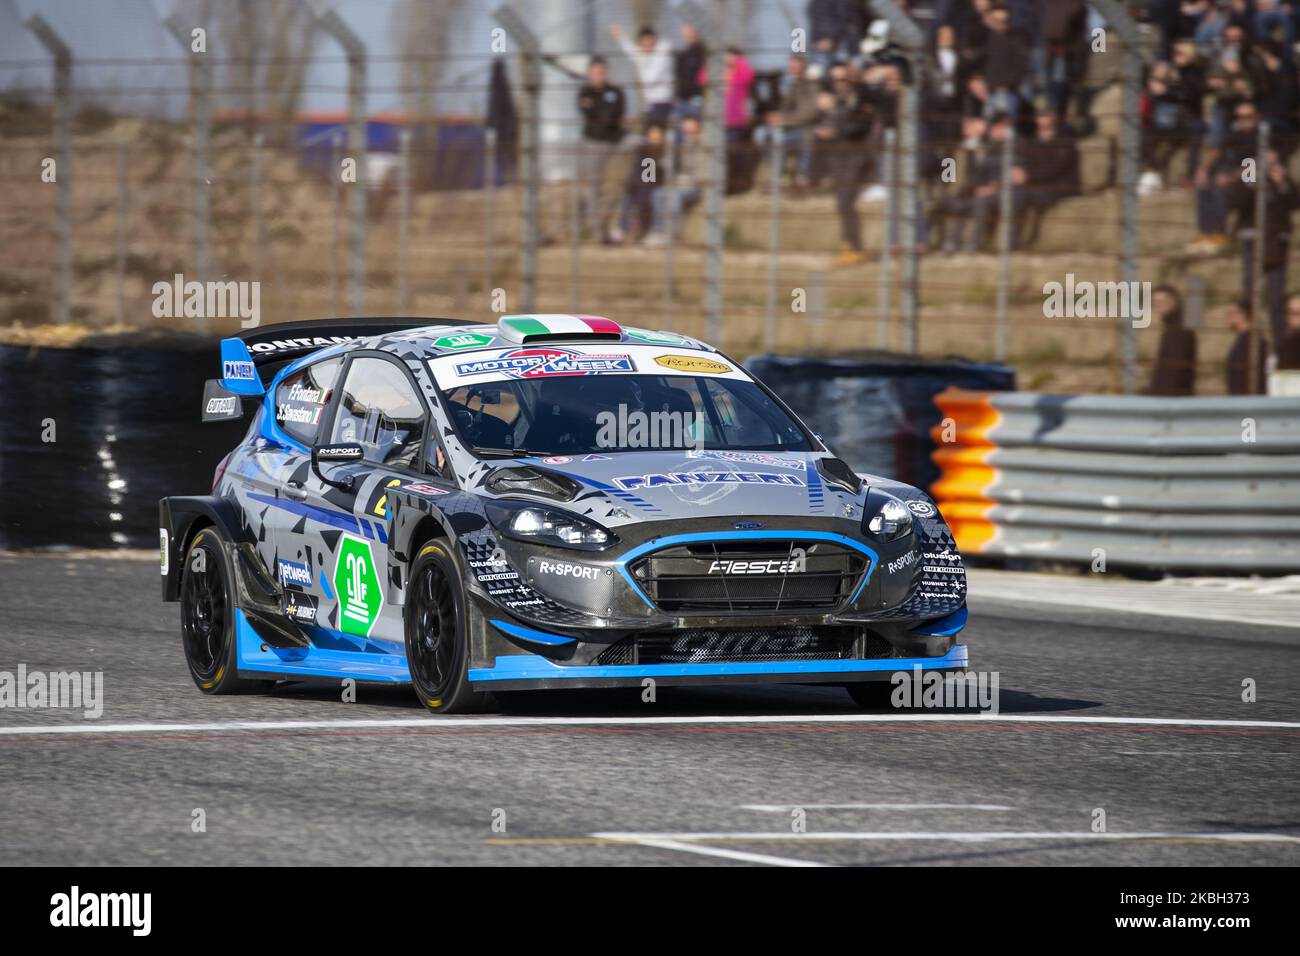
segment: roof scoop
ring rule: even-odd
[[[599,316],[564,314],[541,314],[505,316],[498,321],[498,336],[503,340],[521,345],[545,342],[570,341],[621,341],[623,335],[621,327],[611,320]]]

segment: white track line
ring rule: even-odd
[[[936,803],[856,803],[826,804],[807,803],[803,804],[773,805],[741,805],[741,809],[763,812],[780,813],[789,813],[797,809],[808,810],[873,810],[904,811],[942,809],[955,809],[994,812],[1015,810],[1012,806],[990,804]]]
[[[732,850],[720,847],[693,845],[672,840],[654,839],[639,839],[632,842],[636,845],[729,859],[737,861],[787,867],[825,867],[831,864]]]
[[[61,724],[0,726],[0,737],[36,735],[77,735],[192,733],[203,732],[315,730],[365,730],[400,728],[431,731],[479,727],[647,726],[680,725],[762,725],[973,723],[1205,727],[1273,729],[1300,729],[1300,722],[1276,721],[1044,715],[928,714],[861,714],[601,717],[496,717],[468,718],[423,716],[411,718],[193,722],[189,723],[105,723],[85,722]]]
[[[1300,844],[1300,836],[1255,832],[1109,832],[1075,831],[1058,832],[1046,831],[974,831],[970,832],[954,831],[917,832],[901,831],[875,831],[871,832],[806,832],[621,833],[605,832],[591,834],[592,838],[635,843],[657,841],[661,843],[689,843],[719,841],[738,843],[750,842],[919,841],[964,842],[1067,840],[1132,841],[1137,840],[1195,840],[1223,842]]]

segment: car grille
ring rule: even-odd
[[[744,542],[710,542],[664,548],[636,560],[629,567],[634,579],[657,608],[668,613],[768,613],[835,608],[852,596],[868,564],[861,553],[827,541],[791,539],[766,543]]]
[[[601,652],[594,661],[599,665],[606,665],[854,659],[891,657],[893,652],[891,645],[878,635],[849,626],[825,626],[819,627],[790,625],[770,628],[710,629],[686,629],[667,632],[648,632],[623,638]]]

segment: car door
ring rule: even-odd
[[[395,358],[377,352],[353,354],[347,365],[331,416],[328,444],[357,443],[364,449],[363,462],[340,466],[322,466],[324,477],[335,483],[351,479],[351,488],[340,488],[310,473],[306,482],[306,504],[333,516],[333,525],[318,523],[306,546],[317,548],[323,559],[317,583],[320,599],[319,622],[355,648],[393,654],[403,649],[402,609],[391,602],[387,573],[388,543],[387,496],[396,485],[421,483],[425,442],[431,424],[427,407],[406,366]]]
[[[261,516],[262,526],[258,546],[266,566],[285,594],[283,609],[290,618],[302,624],[313,624],[321,557],[311,549],[306,531],[320,518],[306,502],[311,466],[311,450],[322,432],[344,360],[340,356],[311,364],[280,380],[271,398],[271,420],[263,431],[268,440],[255,443],[254,458],[246,469],[254,513]]]

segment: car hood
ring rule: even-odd
[[[583,485],[578,511],[591,514],[610,526],[631,522],[687,518],[728,517],[768,522],[778,516],[860,517],[861,495],[852,495],[824,479],[814,463],[823,453],[793,452],[647,451],[527,459],[519,462],[566,475]]]

